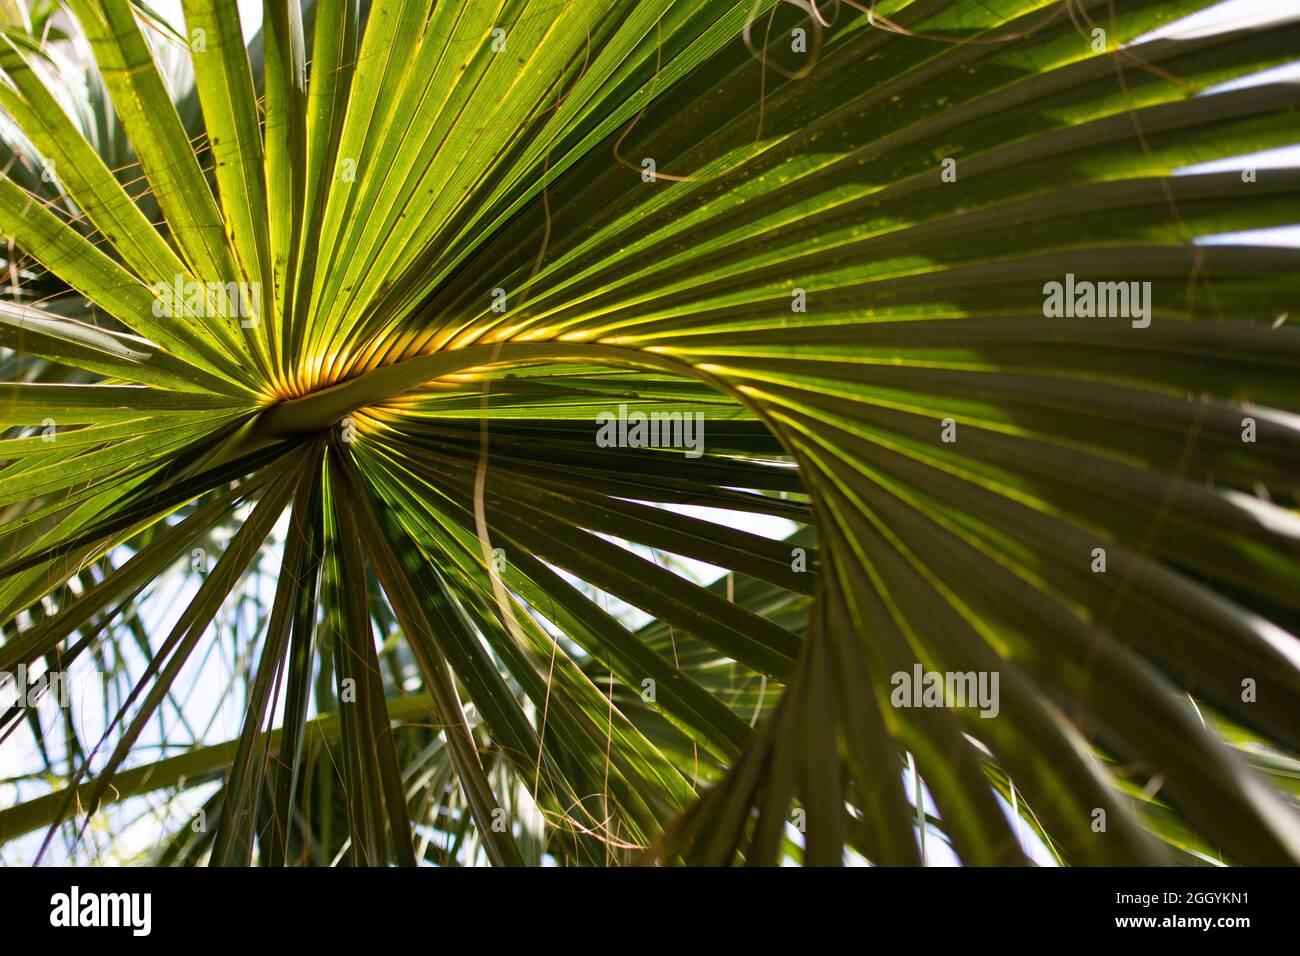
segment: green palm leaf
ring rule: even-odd
[[[1178,174],[1185,166],[1296,144],[1294,82],[1224,83],[1295,61],[1300,18],[1245,30],[1133,42],[1210,0],[617,3],[350,1],[315,7],[270,0],[252,45],[233,0],[195,0],[174,37],[125,0],[72,0],[70,7],[138,171],[96,139],[45,60],[63,54],[16,28],[0,39],[0,102],[23,157],[0,182],[0,229],[14,286],[0,307],[7,384],[0,386],[0,669],[113,661],[100,742],[65,712],[66,769],[45,754],[45,788],[0,811],[0,841],[42,828],[78,836],[108,805],[166,791],[199,801],[210,828],[170,824],[159,862],[310,864],[922,862],[928,833],[970,865],[1027,864],[1023,829],[1060,863],[1299,862],[1295,763],[1300,752],[1300,522],[1296,516],[1300,335],[1284,318],[1300,287],[1300,251],[1199,241],[1202,237],[1300,222],[1300,169]],[[239,735],[152,760],[146,749],[187,722],[183,679],[223,646],[228,609]],[[899,707],[892,690],[912,669],[997,675],[996,707]],[[1068,281],[1146,284],[1149,310],[1123,318],[1052,318],[1043,297]],[[595,422],[618,410],[703,419],[703,441],[603,448]],[[139,624],[186,576],[177,562],[216,549],[163,625]],[[164,75],[161,48],[189,56],[193,89]],[[724,575],[705,584],[680,568],[699,561]],[[5,736],[29,719],[17,706],[0,715]],[[53,183],[31,175],[40,158],[61,172]]]

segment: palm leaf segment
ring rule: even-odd
[[[1277,318],[1300,286],[1296,250],[1195,244],[1195,237],[1296,221],[1297,170],[1171,175],[1187,165],[1293,143],[1300,86],[1281,82],[1205,91],[1294,59],[1300,25],[1125,45],[1208,3],[1140,0],[840,3],[545,2],[320,4],[306,32],[297,3],[266,2],[259,61],[250,66],[234,0],[188,2],[186,29],[206,140],[192,144],[155,63],[153,32],[124,0],[70,3],[136,158],[130,190],[59,104],[37,52],[9,36],[0,52],[3,109],[57,172],[58,202],[0,179],[0,229],[22,254],[10,265],[92,307],[93,326],[52,308],[4,305],[0,344],[81,371],[70,381],[5,386],[4,427],[57,423],[57,435],[5,439],[1,669],[93,648],[95,633],[236,508],[243,522],[125,701],[96,775],[0,815],[7,835],[194,773],[222,775],[204,851],[216,862],[292,859],[324,782],[303,771],[317,740],[332,735],[347,811],[337,827],[354,862],[415,862],[413,833],[435,821],[504,864],[546,853],[570,863],[629,859],[643,846],[663,860],[838,863],[846,845],[878,864],[918,862],[917,815],[904,767],[925,779],[941,835],[968,864],[1023,862],[1007,799],[1068,863],[1300,860],[1298,817],[1280,790],[1299,745],[1296,379],[1300,334]],[[134,743],[286,508],[282,569],[260,642],[239,739],[139,771],[125,769]],[[593,417],[618,407],[706,415],[706,454],[594,446]],[[891,707],[891,675],[917,666],[1000,674],[1000,713]],[[1151,323],[1044,317],[1043,286],[1065,278],[1150,282]],[[384,693],[367,580],[419,668],[419,694]],[[806,528],[781,542],[659,506],[687,503],[785,518]],[[27,627],[22,612],[83,567],[125,544],[131,558],[78,590],[56,589],[56,612]],[[704,588],[659,565],[659,551],[697,558],[732,574]],[[634,632],[588,586],[655,617]],[[403,720],[441,728],[413,760]]]

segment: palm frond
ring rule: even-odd
[[[11,27],[0,38],[0,100],[11,162],[0,182],[0,226],[11,285],[0,310],[7,382],[0,386],[0,671],[111,657],[116,674],[95,745],[63,714],[68,771],[58,774],[38,716],[47,784],[0,812],[0,841],[45,827],[44,851],[112,804],[175,790],[197,800],[210,828],[171,823],[156,861],[228,864],[844,863],[919,864],[931,833],[968,865],[1022,865],[1044,855],[1064,864],[1299,862],[1300,522],[1296,516],[1300,335],[1285,319],[1300,286],[1300,250],[1204,240],[1300,221],[1300,169],[1183,173],[1191,165],[1297,144],[1295,82],[1237,82],[1296,60],[1300,22],[1149,39],[1211,0],[897,0],[868,4],[753,0],[580,3],[265,2],[261,34],[249,45],[235,0],[195,0],[178,38],[129,0],[69,0],[68,35]],[[219,745],[191,732],[185,753],[148,757],[186,722],[179,681],[223,644],[222,609],[234,609],[229,633],[238,729]],[[916,670],[996,677],[991,708],[897,706],[893,688]],[[1055,317],[1044,304],[1053,283],[1142,290],[1122,317]],[[53,62],[73,51],[111,100],[80,116]],[[673,435],[607,448],[598,423],[631,414],[677,422]],[[194,85],[168,78],[159,44],[190,60]],[[167,592],[183,606],[158,626],[137,619]],[[34,726],[18,706],[0,715],[4,735]],[[193,548],[219,553],[178,588]]]

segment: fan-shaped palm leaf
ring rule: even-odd
[[[917,774],[932,797],[930,822],[964,863],[1025,863],[1009,801],[1065,863],[1300,860],[1293,754],[1300,749],[1300,524],[1295,513],[1300,333],[1278,318],[1300,289],[1300,251],[1197,243],[1198,237],[1297,221],[1300,171],[1173,175],[1184,166],[1295,143],[1297,84],[1218,85],[1294,60],[1300,23],[1130,43],[1207,3],[1202,0],[613,2],[383,0],[321,4],[310,32],[293,0],[269,0],[252,63],[234,0],[188,1],[185,28],[206,141],[196,149],[157,65],[151,30],[126,0],[70,2],[158,215],[52,93],[36,48],[6,39],[0,102],[40,155],[56,158],[58,195],[0,179],[0,229],[20,252],[10,269],[63,282],[91,305],[94,323],[13,295],[0,314],[0,345],[82,371],[70,382],[14,381],[0,395],[6,437],[0,527],[0,670],[93,653],[99,633],[212,529],[236,516],[237,531],[149,653],[91,767],[49,795],[0,812],[3,838],[151,789],[218,779],[210,832],[178,831],[164,860],[381,863],[669,860],[840,863],[846,847],[881,865],[919,862]],[[131,754],[268,538],[283,541],[277,586],[257,629],[238,739],[145,765]],[[997,710],[891,707],[894,676],[914,669],[998,675]],[[1045,284],[1067,281],[1148,283],[1148,318],[1049,318]],[[703,447],[602,448],[594,420],[619,409],[703,417]],[[696,505],[795,521],[796,537],[779,541],[698,515]],[[729,574],[707,587],[662,564],[663,553],[700,560]],[[115,563],[73,589],[61,583],[106,555]],[[28,613],[54,587],[52,614]],[[632,627],[623,605],[653,618]]]

